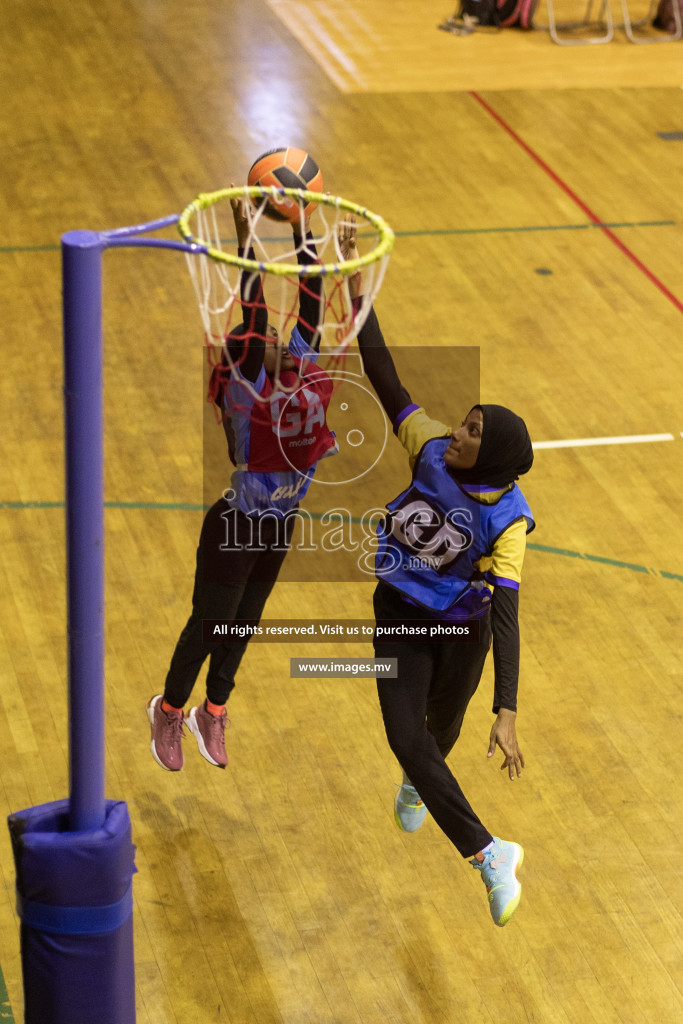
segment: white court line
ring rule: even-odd
[[[669,433],[649,434],[609,437],[577,439],[535,442],[532,446],[534,450],[560,448],[606,445],[669,441],[675,440],[674,435]]]

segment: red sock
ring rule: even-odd
[[[161,707],[164,712],[169,713],[182,714],[182,708],[176,708],[172,706],[163,698]]]
[[[209,713],[216,717],[221,717],[223,714],[225,709],[225,705],[218,705],[211,702],[206,697],[206,708]]]

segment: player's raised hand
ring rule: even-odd
[[[311,230],[310,225],[310,220],[316,206],[313,206],[303,220],[303,237],[307,236]],[[292,227],[295,240],[301,236],[301,218],[296,218],[292,220]],[[325,190],[324,195],[329,196],[330,194],[329,190]]]
[[[338,224],[338,239],[340,250],[342,257],[345,261],[358,258],[356,219],[354,214],[346,214],[344,219]]]
[[[344,261],[354,260],[359,258],[357,243],[356,215],[346,213],[345,217],[338,225],[337,239],[341,255]],[[361,271],[357,271],[349,277],[349,291],[351,299],[356,299],[360,294],[362,282]]]
[[[238,244],[239,248],[246,248],[249,236],[249,223],[244,208],[245,198],[239,197],[231,197],[230,202],[236,231]],[[234,184],[232,182],[229,187],[234,188]]]

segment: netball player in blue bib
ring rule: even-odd
[[[177,642],[162,693],[148,703],[152,756],[166,770],[179,770],[183,765],[182,737],[184,724],[193,732],[202,755],[212,764],[225,769],[228,760],[225,746],[226,702],[235,683],[235,675],[252,632],[219,643],[203,636],[203,621],[241,622],[256,627],[290,545],[296,508],[308,489],[319,460],[338,451],[333,433],[327,428],[326,413],[333,387],[329,377],[315,367],[321,337],[317,329],[323,314],[323,283],[320,277],[302,278],[299,287],[299,316],[286,346],[276,346],[278,332],[269,324],[260,276],[243,270],[241,282],[243,321],[226,339],[227,351],[211,376],[210,397],[221,411],[233,472],[228,490],[207,512],[199,540],[191,614]],[[239,254],[254,260],[253,249],[246,250],[249,228],[239,200],[232,200]],[[209,657],[205,701],[184,716],[183,708],[188,701],[205,658]],[[301,265],[314,263],[318,256],[310,231],[304,240],[296,236],[297,259]]]
[[[473,405],[457,429],[430,417],[410,396],[399,379],[373,309],[358,337],[365,370],[408,456],[412,472],[411,484],[389,503],[387,515],[378,532],[374,605],[376,621],[375,650],[377,659],[397,658],[398,678],[378,679],[379,700],[389,743],[403,770],[404,778],[395,800],[395,819],[399,827],[411,833],[421,826],[428,811],[462,856],[468,858],[484,879],[494,923],[505,926],[520,901],[521,889],[516,873],[524,858],[521,845],[494,837],[476,815],[445,761],[460,733],[465,711],[479,683],[489,648],[493,646],[494,672],[493,725],[489,736],[488,757],[500,746],[505,757],[502,767],[512,780],[521,775],[525,762],[515,734],[519,661],[518,595],[527,534],[534,528],[533,516],[516,480],[531,468],[534,454],[525,423],[511,411],[498,405]],[[339,234],[345,257],[355,256],[355,227],[351,222]],[[418,634],[411,640],[408,624],[425,624],[437,643]]]

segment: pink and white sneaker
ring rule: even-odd
[[[152,697],[147,706],[147,712],[151,727],[151,740],[150,747],[152,755],[157,763],[167,771],[180,771],[183,766],[182,740],[183,736],[183,712],[167,712],[162,709],[163,694]]]
[[[205,759],[215,766],[225,769],[228,763],[228,759],[225,744],[225,730],[228,719],[225,708],[220,716],[213,715],[206,709],[206,700],[201,706],[191,708],[184,722],[196,738],[200,752]]]

